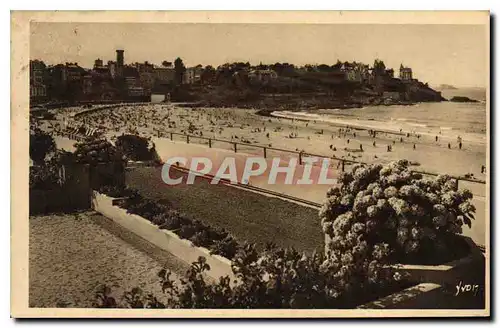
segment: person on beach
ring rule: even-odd
[[[448,143],[448,149],[451,149],[451,145],[452,144]]]
[[[387,145],[387,152],[390,152],[391,150],[391,146],[389,145]]]
[[[482,174],[485,173],[486,169],[484,165],[482,165],[481,168],[481,172]]]
[[[416,148],[416,144],[414,144],[413,147],[414,151]]]
[[[376,143],[377,142],[373,141],[373,147],[376,147]]]
[[[350,139],[347,139],[347,144],[351,143],[350,142]]]
[[[353,136],[355,139],[356,137],[356,133],[354,131]]]
[[[461,151],[462,147],[462,142],[459,142],[459,148]]]
[[[438,136],[435,136],[435,140],[437,143],[438,139]]]
[[[360,146],[359,146],[361,151],[363,151],[363,145],[361,143]]]
[[[401,136],[400,140],[401,144],[403,142],[403,138]]]

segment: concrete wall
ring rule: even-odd
[[[439,297],[443,295],[443,292],[440,285],[431,283],[423,283],[408,288],[400,292],[395,293],[377,300],[358,307],[358,309],[414,309],[433,308],[439,304]]]
[[[191,242],[181,238],[171,231],[161,229],[144,218],[134,214],[127,213],[126,210],[113,205],[113,198],[107,196],[94,191],[92,198],[92,205],[93,209],[156,246],[170,253],[189,264],[197,260],[201,256],[205,257],[211,269],[206,273],[211,277],[218,280],[221,276],[230,276],[232,280],[235,278],[231,268],[231,261],[223,257],[216,255],[210,255],[210,251],[204,248],[193,246]]]

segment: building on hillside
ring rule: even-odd
[[[84,69],[78,65],[78,63],[74,62],[76,63],[67,63],[65,64],[64,75],[64,79],[68,82],[74,81],[74,82],[83,80],[82,79],[82,77],[85,72],[85,69]]]
[[[125,83],[127,87],[127,88],[131,88],[139,85],[137,83],[138,79],[134,76],[128,76],[126,77],[125,78]]]
[[[183,76],[183,84],[192,84],[199,83],[201,80],[201,75],[204,69],[200,66],[195,66],[197,67],[193,67],[187,68]]]
[[[248,77],[252,80],[255,80],[263,82],[274,80],[278,78],[278,75],[274,70],[268,69],[264,70],[252,70],[248,73]]]
[[[94,61],[94,69],[103,67],[103,60],[98,58]]]
[[[347,63],[347,62],[341,65],[340,71],[345,73],[345,76],[348,81],[361,83],[368,82],[370,78],[369,66],[362,63]]]
[[[35,60],[30,60],[30,100],[34,101],[46,99],[47,95],[47,89],[48,71],[46,66],[43,61]]]
[[[135,67],[139,74],[142,73],[152,73],[154,69],[154,65],[149,63],[150,62],[146,61],[143,63],[135,63],[133,66]]]
[[[386,71],[386,75],[391,78],[394,78],[394,71],[391,67],[391,69],[387,69]]]
[[[130,87],[127,89],[127,93],[129,97],[141,97],[145,96],[144,88],[137,86],[133,86],[135,87]]]
[[[401,80],[406,81],[411,81],[413,78],[412,73],[412,69],[409,67],[404,67],[402,63],[400,66],[400,72],[399,76]]]
[[[93,90],[93,77],[91,74],[87,74],[83,76],[82,85],[83,85],[82,89],[84,94],[87,95],[88,95],[92,94]]]
[[[175,78],[175,72],[174,68],[168,67],[157,67],[153,69],[153,73],[154,79],[160,82],[161,83],[170,83],[174,82]]]
[[[145,92],[149,92],[149,94],[154,86],[155,81],[155,77],[153,73],[151,72],[140,72],[139,75],[139,85],[144,88]]]
[[[109,69],[109,74],[112,79],[115,79],[117,77],[116,62],[112,61],[108,61],[107,65],[108,71]]]
[[[142,97],[149,94],[146,93],[145,89],[141,84],[140,75],[136,67],[127,65],[123,67],[123,71],[126,91],[127,96],[133,98],[138,97]],[[150,92],[150,88],[149,90],[146,92]]]

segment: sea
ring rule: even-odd
[[[487,142],[487,99],[486,89],[481,88],[442,89],[442,96],[448,99],[454,96],[464,96],[480,101],[476,103],[441,102],[423,103],[406,106],[395,105],[391,106],[367,106],[362,108],[348,109],[334,109],[308,110],[300,112],[292,112],[284,111],[272,113],[276,116],[305,119],[326,122],[334,124],[356,126],[397,132],[401,131],[425,135],[439,135],[443,138],[452,140],[458,137],[465,141],[482,144]]]

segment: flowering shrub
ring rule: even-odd
[[[448,175],[442,175],[432,179],[423,179],[422,175],[411,172],[407,161],[402,160],[384,166],[377,164],[368,166],[354,165],[352,172],[344,173],[338,178],[340,185],[329,190],[327,194],[327,199],[320,211],[323,230],[327,237],[326,252],[335,264],[334,269],[347,263],[356,263],[357,267],[366,265],[365,254],[372,253],[375,263],[370,262],[368,269],[378,266],[380,261],[390,255],[394,261],[406,258],[425,258],[439,256],[444,258],[454,245],[450,242],[455,234],[461,233],[463,224],[471,225],[475,208],[471,203],[472,193],[467,190],[457,190],[457,185]],[[378,273],[368,270],[373,279]]]
[[[163,291],[167,296],[164,304],[151,294],[144,294],[142,290],[135,288],[125,294],[122,304],[109,295],[111,291],[108,287],[101,287],[96,294],[96,307],[160,308],[233,308],[248,309],[317,308],[351,308],[380,296],[380,291],[377,285],[350,286],[352,293],[339,292],[338,286],[340,282],[333,279],[332,272],[323,253],[314,253],[308,256],[293,249],[266,248],[263,252],[258,252],[254,245],[246,244],[239,248],[232,265],[237,281],[231,281],[229,277],[222,277],[216,282],[207,282],[205,273],[210,267],[203,256],[192,264],[185,277],[180,279],[180,283],[173,280],[170,271],[163,269],[158,274]],[[405,286],[397,284],[397,289]],[[343,275],[347,269],[341,269]]]

